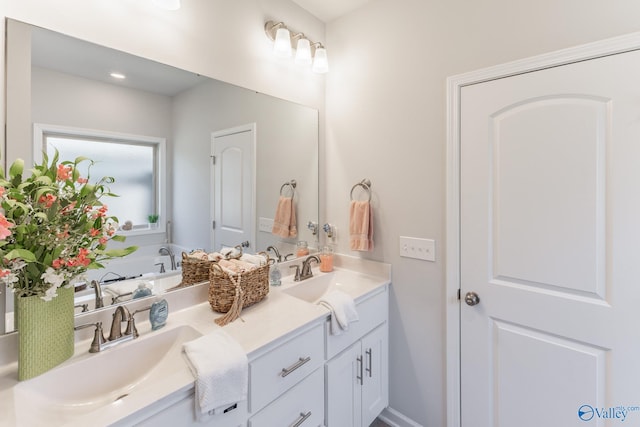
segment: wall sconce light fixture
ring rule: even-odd
[[[171,11],[180,9],[181,5],[181,0],[153,0],[154,5],[155,5],[160,8],[167,10],[171,10]]]
[[[312,71],[319,73],[328,73],[328,63],[326,50],[322,44],[318,42],[312,42],[302,33],[298,32],[292,34],[283,22],[267,21],[264,27],[267,37],[274,42],[274,54],[280,58],[289,58],[292,54],[292,47],[295,42],[296,49],[295,63],[304,66],[312,65]]]

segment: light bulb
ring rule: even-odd
[[[328,63],[326,49],[321,46],[316,49],[313,62],[312,71],[316,73],[328,73]]]
[[[310,65],[312,62],[310,42],[307,38],[300,38],[297,44],[295,62],[300,65]]]
[[[181,0],[154,0],[154,4],[158,7],[167,10],[171,10],[171,11],[180,9],[181,5]]]
[[[287,58],[291,57],[292,51],[290,33],[287,28],[282,27],[277,30],[275,39],[274,50],[276,57],[281,58]]]

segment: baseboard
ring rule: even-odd
[[[378,417],[379,419],[383,421],[387,424],[392,427],[422,427],[421,425],[407,417],[406,416],[390,407],[386,407],[383,411]]]

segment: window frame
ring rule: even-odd
[[[118,233],[129,236],[165,233],[167,220],[167,192],[166,143],[166,138],[132,134],[100,130],[38,123],[34,123],[33,132],[33,152],[34,166],[42,161],[42,156],[45,146],[45,136],[52,135],[66,137],[113,140],[119,143],[131,142],[132,144],[154,146],[156,147],[154,159],[156,176],[155,183],[155,200],[160,218],[158,227],[154,229],[141,228],[125,231],[120,229]]]

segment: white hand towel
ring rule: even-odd
[[[343,332],[348,330],[350,323],[360,320],[359,319],[354,300],[347,293],[337,290],[333,290],[321,298],[318,302],[318,304],[323,305],[331,311],[330,328],[331,335],[339,335]]]
[[[196,416],[199,420],[205,415],[215,413],[215,409],[223,409],[233,404],[247,399],[248,385],[248,359],[246,353],[238,343],[225,332],[220,329],[214,332],[184,344],[183,348],[188,360],[195,379],[196,399]]]

